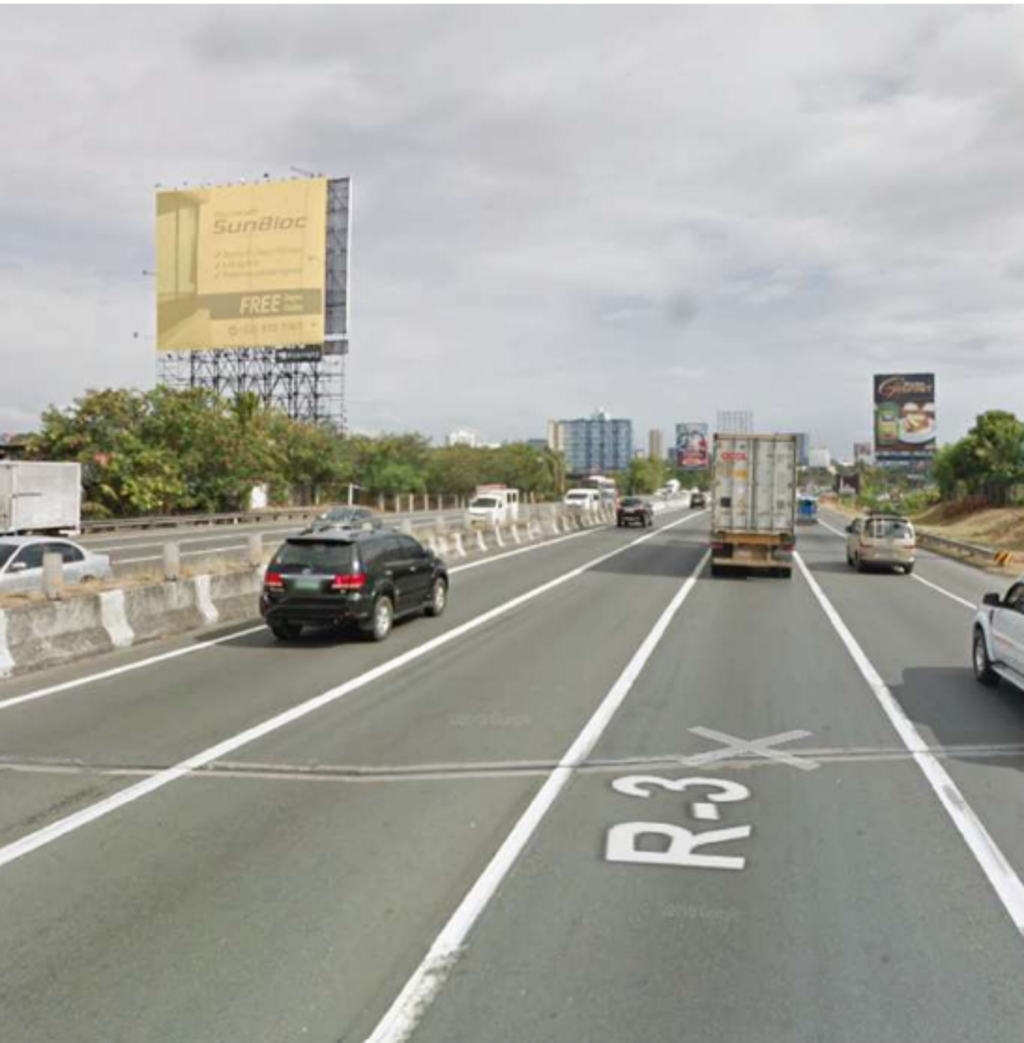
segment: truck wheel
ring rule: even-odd
[[[862,573],[866,571],[866,567],[859,555],[855,555],[854,566],[856,571]]]
[[[720,577],[723,575],[724,571],[723,567],[717,564],[712,563],[711,568],[711,575],[714,577]]]
[[[999,677],[992,668],[987,649],[985,638],[980,628],[976,628],[974,634],[972,659],[975,678],[980,684],[991,687],[997,685],[999,681]]]
[[[903,569],[905,575],[911,575],[914,570],[914,564],[912,563],[904,566]]]
[[[792,567],[784,567],[777,570],[777,574],[780,578],[787,579],[792,579]]]

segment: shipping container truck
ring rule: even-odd
[[[75,534],[80,528],[81,500],[81,467],[79,463],[19,461],[0,461],[0,534],[49,533]]]
[[[730,570],[755,571],[787,578],[791,577],[796,521],[797,436],[793,435],[716,434],[714,440],[711,537],[712,575],[721,575]]]

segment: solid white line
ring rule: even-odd
[[[597,743],[664,635],[672,620],[693,588],[711,554],[707,552],[676,594],[576,739],[547,778],[529,805],[437,937],[426,955],[365,1043],[401,1043],[408,1038],[442,986],[471,930],[562,791]]]
[[[813,576],[800,555],[796,553],[795,560],[815,596],[895,730],[919,767],[995,891],[1018,931],[1024,934],[1024,884],[943,766],[925,742]]]
[[[377,666],[358,676],[227,739],[143,781],[0,848],[0,868],[179,779],[340,699],[386,676],[564,584],[602,563],[655,537],[665,530],[690,521],[696,515],[690,515],[619,547],[505,602],[458,626]]]
[[[910,578],[956,602],[973,612],[977,611],[977,604],[959,596],[933,582],[926,579],[914,573]]]
[[[961,597],[945,588],[914,573],[910,578],[915,581],[939,593],[972,611],[977,611],[977,604]],[[845,539],[845,534],[819,518],[819,523],[840,537]]]

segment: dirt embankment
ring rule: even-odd
[[[997,549],[1024,552],[1024,508],[1018,507],[977,509],[954,503],[937,505],[914,519],[918,529],[969,542],[987,545]]]

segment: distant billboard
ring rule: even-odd
[[[874,376],[875,444],[875,458],[878,463],[910,463],[928,461],[934,455],[936,444],[935,388],[934,373],[915,373],[911,374],[883,374]]]
[[[166,351],[281,347],[287,345],[327,345],[347,337],[349,188],[348,180],[304,179],[158,192],[157,199],[157,350]]]
[[[709,426],[705,423],[678,423],[676,427],[676,462],[679,467],[686,470],[701,470],[709,468]]]

